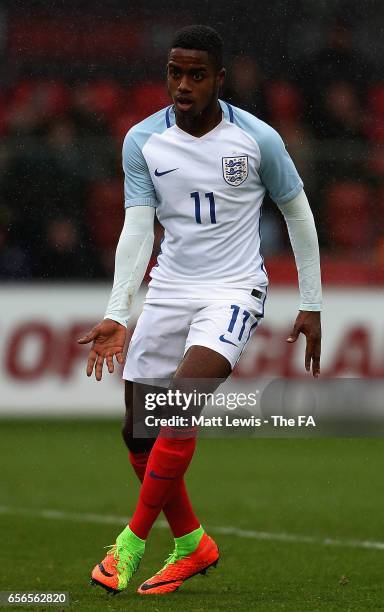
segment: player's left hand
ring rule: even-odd
[[[295,343],[300,333],[303,333],[306,337],[305,365],[305,369],[309,372],[311,368],[311,361],[312,363],[312,370],[313,376],[317,378],[320,373],[321,338],[321,323],[320,312],[316,311],[299,311],[292,332],[286,341],[290,343]]]

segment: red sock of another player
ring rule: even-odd
[[[192,458],[196,444],[196,438],[166,438],[158,437],[149,455],[147,466],[136,509],[129,525],[130,529],[141,539],[146,539],[151,528],[158,515],[169,500],[177,483],[183,476]]]
[[[169,524],[175,538],[184,536],[198,528],[200,524],[193,510],[187,491],[184,478],[182,477],[177,480],[167,501],[163,507],[163,511]],[[143,482],[148,459],[150,453],[135,453],[129,452],[129,458],[131,463],[139,480]]]

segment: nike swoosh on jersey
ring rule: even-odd
[[[224,334],[222,334],[219,338],[221,342],[232,344],[234,346],[238,347],[238,345],[231,341],[226,339],[224,336]]]
[[[180,168],[176,168],[168,170],[161,172],[156,168],[155,173],[154,171],[155,176],[159,177],[165,175],[174,171],[178,170]]]
[[[157,474],[152,470],[151,470],[149,474],[150,477],[157,479],[169,480],[173,480],[174,478],[175,477],[171,477],[161,476]]]

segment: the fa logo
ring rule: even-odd
[[[223,176],[225,181],[230,185],[234,186],[238,186],[245,181],[248,176],[248,155],[233,157],[223,157],[222,160]]]

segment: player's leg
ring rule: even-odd
[[[147,459],[154,443],[156,438],[154,437],[139,438],[134,436],[133,431],[133,391],[134,383],[131,381],[125,381],[125,408],[126,408],[122,430],[122,437],[128,449],[130,462],[139,480],[142,481],[144,476]],[[152,387],[148,386],[148,392],[152,391]],[[143,389],[144,393],[144,385],[140,385]],[[135,387],[139,387],[138,383]]]
[[[92,572],[91,582],[100,586],[109,591],[116,593],[125,588],[128,582],[137,568],[144,552],[145,542],[131,534],[122,533],[117,537],[116,542],[102,562],[95,566]],[[126,412],[122,432],[124,440],[129,450],[129,458],[138,478],[142,481],[144,476],[147,460],[156,438],[138,438],[133,435],[133,391],[134,383],[125,380],[125,396]],[[139,402],[146,392],[154,392],[154,386],[135,384],[135,399]]]
[[[239,358],[246,344],[256,327],[263,313],[264,300],[255,301],[251,296],[242,303],[210,304],[197,312],[192,322],[186,344],[186,355],[196,355],[200,358],[189,361],[185,358],[181,363],[177,373],[181,380],[186,382],[190,379],[204,377],[204,384],[209,376],[218,376],[223,379],[229,374]],[[173,592],[186,580],[198,573],[204,573],[210,565],[215,565],[219,556],[217,547],[201,528],[181,538],[175,538],[175,548],[164,567],[156,574],[140,586],[138,590],[139,594],[159,594]],[[213,356],[219,354],[228,369],[212,371],[207,367]],[[203,388],[204,392],[213,391],[214,383],[211,389]],[[204,369],[202,374],[201,367],[204,363]],[[199,361],[204,356],[204,362]],[[204,354],[204,346],[207,352]]]
[[[133,408],[134,394],[133,389],[135,384],[135,397],[137,402],[146,393],[158,391],[160,389],[140,384],[129,381],[125,381],[125,397],[126,411],[122,433],[126,445],[129,451],[129,458],[133,468],[141,483],[143,481],[147,463],[155,438],[138,438],[134,436],[133,427]],[[175,538],[179,538],[199,528],[200,524],[192,508],[183,477],[176,481],[172,493],[162,509],[166,517]],[[136,409],[140,409],[138,405]]]
[[[186,339],[192,317],[196,309],[196,302],[187,303],[184,299],[178,301],[161,299],[145,303],[129,345],[123,376],[124,380],[135,380],[143,382],[161,379],[162,383],[166,380],[170,380],[184,352]],[[124,589],[138,567],[145,550],[145,541],[127,528],[116,537],[116,542],[102,562],[95,566],[92,572],[92,578],[93,582],[113,592],[118,592]],[[147,458],[141,456],[141,466],[137,465],[138,472],[143,470],[143,462]],[[151,443],[147,442],[146,452],[150,449]]]
[[[158,515],[169,498],[176,480],[183,476],[192,458],[196,443],[196,435],[189,430],[172,438],[172,434],[164,436],[160,435],[154,444],[149,457],[146,471],[140,493],[139,502],[130,523],[131,530],[141,539],[145,539]],[[170,387],[173,391],[179,390],[185,391],[187,381],[194,379],[208,379],[212,381],[207,392],[213,392],[218,386],[218,380],[225,380],[231,372],[231,366],[225,357],[206,347],[192,346],[185,355],[172,380]]]
[[[196,443],[195,432],[181,432],[181,437],[160,436],[156,441],[150,454],[137,508],[128,527],[141,538],[146,538],[153,523],[163,506],[170,503],[173,493],[172,484],[175,479],[180,479],[187,469],[192,458]],[[141,585],[138,592],[142,594],[162,594],[174,591],[187,579],[199,573],[205,573],[208,567],[216,564],[219,556],[217,547],[213,540],[205,533],[201,525],[180,537],[175,537],[175,549],[160,572]],[[213,393],[222,380],[226,379],[231,371],[231,366],[227,359],[218,353],[206,347],[191,346],[177,370],[170,386],[175,391],[190,392],[195,388],[199,389],[199,379],[204,379],[204,393]]]

